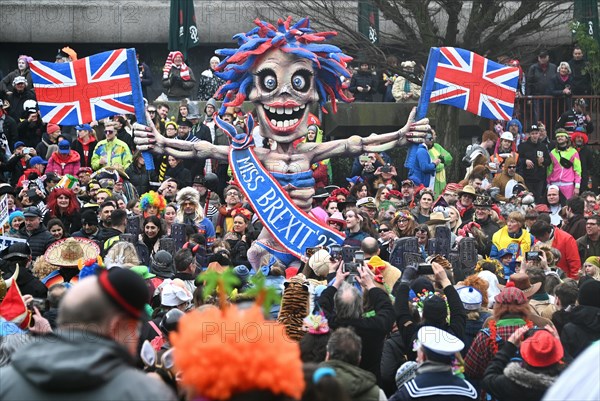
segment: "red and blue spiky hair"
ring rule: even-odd
[[[227,81],[216,93],[216,97],[226,96],[220,110],[221,115],[228,106],[239,106],[248,96],[252,87],[253,77],[251,70],[264,54],[270,50],[277,49],[312,61],[315,72],[315,83],[319,96],[319,103],[323,111],[326,112],[324,106],[328,99],[331,99],[333,111],[337,112],[336,99],[346,102],[353,100],[344,95],[340,76],[351,78],[346,66],[353,58],[346,55],[337,47],[323,42],[337,34],[337,32],[316,32],[310,28],[310,22],[308,18],[303,18],[290,27],[292,19],[290,15],[285,21],[280,18],[276,27],[271,24],[257,19],[253,22],[258,26],[246,33],[239,33],[232,38],[238,41],[238,49],[218,49],[215,54],[225,57],[216,69],[216,75]]]

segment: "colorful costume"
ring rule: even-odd
[[[580,160],[578,152],[573,147],[569,147],[565,150],[561,152],[558,148],[554,148],[550,153],[550,157],[552,162],[548,168],[547,175],[548,176],[547,181],[548,185],[557,185],[564,196],[569,200],[573,195],[575,188],[579,189],[581,184],[581,173],[582,173]]]

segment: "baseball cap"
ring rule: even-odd
[[[24,217],[42,217],[42,213],[39,208],[35,207],[36,206],[32,206],[30,207],[26,207],[23,211]]]
[[[92,129],[90,125],[88,124],[80,124],[75,127],[77,131],[78,130],[92,131]]]
[[[508,132],[504,132],[500,137],[501,140],[505,140],[514,141],[514,137],[512,133]]]
[[[16,141],[18,142],[15,142],[13,149],[15,150],[21,146],[25,146],[24,142],[20,141]]]
[[[27,84],[27,79],[25,77],[21,76],[18,76],[13,79],[13,86],[22,83]]]
[[[536,124],[532,124],[530,127],[529,131],[531,132],[532,131],[539,131],[539,126]]]
[[[48,165],[47,164],[49,163],[41,157],[39,156],[34,156],[34,157],[30,159],[29,163],[30,167],[32,167],[38,164]]]
[[[69,154],[70,150],[70,144],[68,140],[64,139],[60,141],[58,145],[59,151],[59,153],[64,154]]]

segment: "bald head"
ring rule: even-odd
[[[84,330],[88,329],[92,326],[101,331],[111,318],[119,312],[101,290],[97,277],[89,277],[76,284],[66,293],[60,304],[58,315],[57,323],[60,328],[71,327],[80,328]]]
[[[334,306],[338,319],[359,319],[362,315],[363,311],[362,304],[362,297],[357,288],[344,282],[334,296]]]
[[[361,243],[361,249],[364,253],[365,255],[365,259],[370,258],[379,254],[379,246],[378,242],[375,238],[371,237],[366,237]]]

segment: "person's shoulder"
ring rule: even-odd
[[[118,399],[119,393],[124,392],[131,395],[131,388],[135,388],[135,399],[144,400],[176,400],[175,394],[163,382],[149,376],[145,373],[135,368],[128,367],[121,372],[118,376],[118,381],[108,385],[112,387],[111,392],[114,392],[115,399]]]

